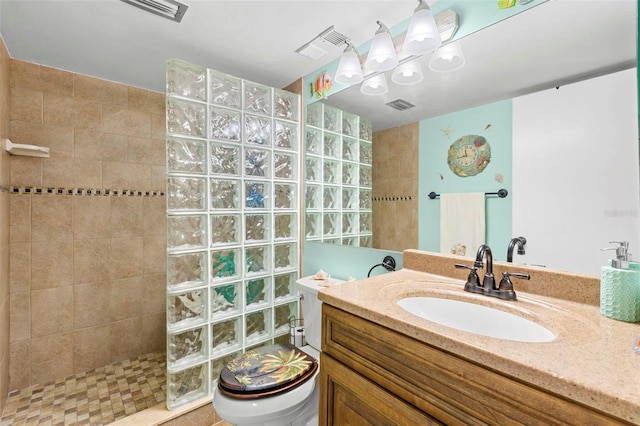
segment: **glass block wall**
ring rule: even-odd
[[[304,143],[305,147],[305,238],[308,240],[360,247],[373,247],[372,231],[373,227],[372,208],[372,121],[322,103],[317,102],[307,106]]]
[[[167,182],[167,404],[169,410],[211,393],[224,364],[247,349],[289,339],[289,317],[298,315],[298,304],[294,284],[298,276],[299,225],[299,96],[178,60],[170,60],[167,64],[166,144]]]

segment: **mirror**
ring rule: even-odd
[[[637,48],[637,3],[633,1],[607,2],[604,8],[602,2],[576,2],[559,0],[547,2],[459,40],[467,62],[462,69],[449,73],[435,73],[428,68],[429,54],[420,59],[425,80],[414,86],[397,86],[390,81],[391,72],[386,73],[390,92],[376,97],[361,95],[359,85],[329,96],[323,103],[372,120],[374,135],[399,129],[393,137],[398,142],[416,132],[420,121],[521,96],[635,67]],[[599,252],[595,259],[580,258],[567,264],[541,263],[549,267],[596,275],[610,253],[601,257]],[[421,216],[423,199],[432,189],[420,188],[407,188],[407,197],[414,197],[406,204],[396,203],[395,208],[415,208],[415,216]],[[629,231],[608,237],[612,239],[637,239],[638,209],[626,213],[630,223]],[[438,251],[420,246],[418,241],[404,242],[388,247],[389,240],[374,242],[376,248],[400,251],[406,248],[415,248]],[[414,104],[415,108],[398,112],[384,104],[399,98]],[[585,229],[571,231],[572,247],[581,246],[581,234],[585,234]],[[374,147],[373,175],[374,203],[375,208],[377,170],[376,151]],[[401,149],[385,152],[386,156],[406,153],[407,149],[400,143],[396,143]],[[534,248],[537,240],[547,240],[534,235],[527,235],[529,248]],[[404,229],[404,234],[418,235],[417,229]],[[566,161],[567,177],[571,177],[571,161]],[[406,166],[416,169],[424,165],[410,162]],[[516,195],[522,200],[530,195],[520,193]],[[374,210],[374,241],[377,218]],[[531,204],[540,199],[531,194]],[[637,133],[637,106],[635,112],[635,128]],[[592,199],[592,203],[598,204],[604,200]],[[514,180],[520,170],[513,170]],[[570,201],[572,194],[568,193],[564,196]],[[598,124],[585,122],[584,127]],[[409,161],[418,156],[409,154]],[[541,252],[549,247],[537,247]],[[503,253],[497,260],[505,260]],[[636,175],[634,186],[639,182]],[[635,84],[630,90],[636,92]],[[607,240],[599,245],[606,246]],[[589,266],[582,268],[581,263]]]

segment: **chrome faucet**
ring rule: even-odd
[[[507,262],[513,262],[513,251],[516,246],[518,247],[517,254],[521,255],[525,255],[525,246],[527,241],[525,237],[519,236],[521,237],[515,237],[511,239],[508,246],[507,255]]]

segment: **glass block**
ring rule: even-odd
[[[343,237],[342,240],[341,245],[345,246],[358,247],[359,238],[355,236],[353,237]]]
[[[280,152],[274,152],[274,177],[278,179],[296,179],[297,177],[296,170],[297,172],[297,162],[298,154],[291,154]]]
[[[305,237],[308,239],[320,238],[322,235],[322,227],[323,215],[320,213],[307,213],[305,216]]]
[[[343,111],[342,114],[342,133],[346,135],[354,137],[358,137],[359,125],[358,116],[354,114]]]
[[[254,243],[267,242],[271,240],[270,224],[271,218],[269,214],[245,214],[245,243]]]
[[[245,117],[245,126],[244,141],[247,143],[269,146],[271,145],[272,135],[272,120],[268,117],[263,117],[246,114]]]
[[[291,317],[297,317],[297,302],[293,302],[288,304],[276,306],[274,308],[274,334],[277,335],[283,333],[289,333],[290,329],[289,322]]]
[[[341,150],[341,136],[336,134],[325,132],[323,139],[323,153],[325,157],[340,158]]]
[[[176,177],[167,177],[167,206],[168,210],[203,210],[205,207],[205,201],[206,187],[204,178]]]
[[[167,217],[167,248],[170,250],[185,250],[189,249],[202,248],[206,247],[206,216],[202,215],[189,215],[187,216],[171,216]]]
[[[272,314],[271,309],[265,309],[267,310],[258,311],[246,314],[245,318],[246,326],[246,343],[248,344],[256,342],[272,336]]]
[[[323,140],[322,131],[317,129],[306,128],[305,133],[305,150],[307,154],[313,154],[318,155],[322,154],[322,150]]]
[[[179,60],[173,59],[169,59],[167,65],[167,94],[172,94],[202,101],[206,101],[206,78],[207,72],[206,68],[202,67]]]
[[[172,98],[167,98],[166,113],[166,118],[167,134],[185,135],[202,138],[206,138],[206,105],[194,102]]]
[[[275,270],[283,269],[287,269],[294,268],[297,264],[297,243],[287,243],[285,244],[274,244],[274,264]]]
[[[279,149],[298,150],[299,146],[298,125],[297,123],[292,123],[275,120],[274,142],[274,146]]]
[[[371,210],[372,208],[372,190],[367,188],[360,188],[359,191],[359,208],[363,210]]]
[[[248,275],[263,274],[271,272],[271,265],[270,246],[258,246],[254,247],[245,247],[245,273]]]
[[[354,210],[358,208],[358,189],[349,187],[342,187],[342,210]]]
[[[196,325],[207,321],[206,308],[208,303],[206,289],[198,289],[176,294],[168,295],[167,300],[167,321],[169,329],[174,329]]]
[[[270,177],[271,169],[271,153],[265,150],[245,148],[245,176],[254,177]]]
[[[322,187],[318,185],[311,185],[309,184],[305,186],[305,209],[321,209],[322,205]]]
[[[333,160],[326,160],[326,158],[323,162],[323,180],[325,183],[336,184],[340,184],[340,162]]]
[[[205,360],[207,356],[206,334],[206,326],[175,333],[169,333],[167,336],[168,343],[167,358],[167,363],[169,368],[179,368],[187,364],[199,362]]]
[[[207,377],[209,376],[208,367],[208,363],[204,363],[178,372],[167,371],[167,407],[171,410],[185,404],[202,398],[208,395]]]
[[[349,161],[359,161],[358,151],[358,147],[359,143],[356,139],[349,138],[347,137],[343,137],[342,144],[342,159]]]
[[[338,235],[340,228],[340,213],[328,213],[323,215],[323,236],[327,236]]]
[[[299,120],[299,95],[284,90],[274,89],[274,117],[297,121]]]
[[[353,234],[358,232],[358,213],[342,213],[342,234]]]
[[[372,144],[368,142],[366,142],[360,141],[359,146],[359,155],[360,163],[367,164],[372,164],[373,156],[372,148]]]
[[[177,254],[169,254],[167,257],[167,282],[169,286],[175,289],[186,287],[190,287],[199,286],[207,283],[206,274],[206,252],[195,252],[197,253]]]
[[[212,103],[231,108],[241,108],[241,79],[209,69],[209,87],[210,91],[209,96],[209,101]]]
[[[216,389],[220,374],[223,369],[227,363],[238,357],[242,355],[242,351],[240,349],[239,351],[233,352],[220,358],[214,359],[211,364],[212,366],[212,372],[211,376],[212,380],[211,393]]]
[[[275,209],[295,209],[297,206],[297,188],[295,183],[274,183],[274,193],[275,201],[274,205]]]
[[[231,145],[215,142],[210,142],[210,174],[230,175],[241,176],[241,166],[242,150],[240,145]]]
[[[241,286],[241,282],[234,282],[210,288],[211,289],[211,317],[215,318],[223,316],[228,316],[242,311]]]
[[[244,110],[251,113],[255,113],[270,116],[272,111],[272,88],[255,83],[246,81],[244,83]]]
[[[340,209],[340,187],[325,186],[323,189],[323,205],[324,209]]]
[[[219,354],[240,348],[242,344],[242,328],[241,317],[235,317],[211,324],[211,328],[212,334],[211,338],[212,346],[211,344],[212,355]]]
[[[268,305],[271,301],[272,288],[271,287],[271,281],[270,277],[262,277],[245,281],[245,305],[247,309],[254,309],[263,306]]]
[[[359,246],[362,247],[366,247],[370,248],[373,247],[373,236],[371,235],[360,235],[359,238]]]
[[[373,222],[371,213],[360,213],[359,216],[359,228],[361,233],[368,233],[372,232],[372,228],[373,228],[372,224]]]
[[[368,141],[372,141],[373,132],[373,128],[372,123],[371,121],[360,116],[359,121],[359,138]]]
[[[241,131],[240,112],[234,110],[222,108],[210,107],[209,121],[210,131],[210,138],[219,140],[235,142],[241,142]]]
[[[245,181],[245,208],[259,209],[270,208],[270,183],[266,182]]]
[[[215,179],[210,179],[210,209],[215,210],[236,210],[241,208],[240,200],[241,189],[240,186],[240,181],[235,180]]]
[[[312,182],[322,182],[322,160],[318,157],[306,156],[305,161],[305,180]]]
[[[241,259],[240,249],[228,249],[216,250],[212,252],[211,262],[211,276],[214,281],[219,280],[232,278],[240,276],[240,272],[239,263]]]
[[[167,148],[166,159],[168,172],[173,173],[193,173],[202,174],[206,173],[206,146],[204,141],[199,140],[185,139],[169,137],[166,143]]]
[[[241,214],[226,214],[222,215],[211,215],[211,246],[227,245],[231,244],[235,245],[240,243],[241,229],[242,222],[241,221]]]
[[[359,169],[357,163],[342,162],[342,183],[345,185],[357,185],[359,176]]]
[[[342,129],[341,111],[334,107],[324,104],[324,113],[323,115],[324,119],[323,124],[323,128],[332,132],[341,133]]]
[[[297,273],[293,272],[292,273],[288,273],[274,276],[274,293],[275,301],[282,299],[288,299],[292,298],[297,297],[295,286],[295,283],[297,279]],[[297,312],[295,315],[297,316]]]
[[[274,215],[274,236],[275,240],[282,240],[293,239],[297,238],[297,215],[294,213],[278,213]]]
[[[361,165],[359,168],[359,185],[363,187],[371,187],[373,182],[373,174],[372,167],[370,166]]]
[[[306,124],[317,127],[322,127],[323,111],[323,104],[319,102],[311,104],[306,107]]]

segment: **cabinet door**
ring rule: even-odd
[[[406,403],[327,355],[321,352],[321,376],[319,425],[352,426],[363,426],[368,425],[383,426],[387,425],[392,426],[443,425],[425,413]]]

